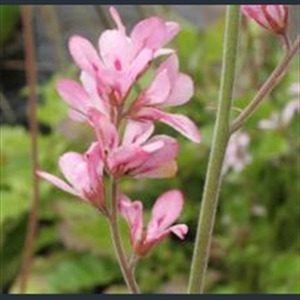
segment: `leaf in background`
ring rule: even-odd
[[[291,293],[300,294],[300,287],[299,283],[300,277],[300,271],[299,264],[300,256],[296,254],[292,253],[285,254],[277,255],[276,259],[272,259],[268,265],[267,263],[264,273],[263,279],[264,283],[267,288],[266,292],[273,293]]]
[[[14,127],[14,128],[3,126],[1,128],[1,143],[0,147],[1,163],[1,183],[0,187],[1,195],[0,199],[1,203],[1,224],[9,220],[20,217],[20,215],[27,211],[31,204],[31,192],[30,194],[31,179],[29,145],[29,136],[23,128]]]
[[[31,205],[30,199],[16,193],[8,192],[10,191],[1,190],[1,217],[0,224],[2,227],[4,222],[11,221],[18,218],[29,210]]]
[[[261,158],[270,160],[278,157],[281,155],[287,154],[289,151],[289,145],[287,141],[284,137],[280,135],[279,131],[273,130],[266,130],[262,132],[260,132],[261,138],[256,144],[255,147],[253,154],[255,160]]]
[[[62,253],[55,253],[48,256],[38,257],[34,260],[33,269],[29,281],[27,293],[79,293],[89,290],[98,285],[107,285],[112,281],[116,272],[112,264],[109,260],[96,257],[88,253],[78,253],[69,251],[65,251]],[[16,281],[10,292],[15,294],[17,291],[17,281]]]
[[[82,203],[78,200],[73,200],[56,203],[56,207],[57,213],[61,216],[62,220],[59,226],[59,234],[62,241],[67,248],[71,249],[75,249],[78,251],[87,251],[96,255],[100,255],[109,257],[115,260],[115,255],[111,239],[111,236],[108,224],[103,215],[99,213],[93,208],[84,203]],[[129,249],[129,244],[127,232],[127,226],[123,220],[120,220],[121,230],[124,237],[124,245],[125,249]]]
[[[0,281],[1,293],[7,290],[10,284],[18,273],[20,269],[21,265],[22,254],[26,231],[27,219],[25,218],[20,218],[16,222],[12,222],[4,224],[5,225],[1,224],[1,249],[0,253],[1,271]]]

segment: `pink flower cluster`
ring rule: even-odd
[[[242,12],[245,16],[253,19],[260,25],[266,29],[276,34],[285,34],[287,28],[288,22],[288,5],[242,5],[241,8]]]
[[[67,79],[60,81],[57,86],[59,94],[69,106],[69,116],[74,120],[84,122],[93,128],[97,139],[84,154],[69,152],[60,157],[59,166],[67,181],[66,182],[48,173],[40,171],[39,175],[61,189],[78,197],[107,214],[104,179],[105,174],[117,179],[125,176],[159,178],[175,176],[177,165],[175,159],[178,152],[177,140],[167,135],[153,135],[155,122],[160,121],[172,127],[193,142],[200,143],[200,134],[194,123],[184,115],[169,113],[162,110],[166,107],[177,106],[187,103],[193,94],[193,83],[190,77],[180,72],[178,59],[174,50],[164,47],[178,32],[180,28],[177,23],[164,21],[156,17],[152,17],[139,22],[128,36],[116,8],[110,7],[110,13],[116,25],[116,29],[106,30],[100,35],[97,49],[85,38],[78,36],[70,37],[69,50],[80,71],[80,82]],[[119,194],[119,212],[127,221],[131,230],[131,242],[137,254],[143,255],[160,240],[172,232],[182,239],[187,232],[187,225],[169,226],[179,217],[183,204],[183,197],[179,191],[172,190],[159,197],[153,208],[151,221],[145,231],[142,225],[142,205],[140,201],[131,202],[127,196]],[[139,88],[139,92],[134,95],[133,88],[148,70],[153,72],[152,80],[148,86]],[[168,57],[155,69],[152,63],[159,55]]]

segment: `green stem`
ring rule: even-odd
[[[111,197],[112,211],[110,216],[109,221],[112,237],[113,242],[118,261],[125,281],[131,293],[136,294],[140,293],[131,268],[128,264],[127,260],[122,243],[119,230],[118,223],[118,212],[117,189],[117,183],[115,179],[111,177]]]
[[[264,99],[274,88],[281,80],[290,62],[299,49],[300,47],[300,39],[299,36],[290,49],[286,53],[273,72],[267,80],[262,86],[249,104],[242,112],[233,123],[231,127],[231,133],[232,133],[239,129],[255,110]]]
[[[240,9],[239,6],[228,5],[226,11],[226,24],[224,42],[222,71],[217,116],[213,137],[213,141],[209,161],[206,180],[202,199],[196,238],[189,282],[188,293],[203,293],[206,270],[208,261],[210,244],[214,223],[221,179],[221,172],[225,153],[229,135],[229,126],[230,114],[233,90],[237,51]]]

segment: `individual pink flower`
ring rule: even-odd
[[[241,9],[244,15],[255,20],[257,23],[266,29],[276,34],[285,34],[287,28],[288,22],[288,5],[241,5]]]
[[[93,143],[90,147],[87,152],[83,154],[84,155],[74,152],[68,152],[62,155],[59,160],[59,167],[61,171],[66,178],[68,183],[53,175],[46,172],[41,171],[37,172],[40,177],[45,179],[54,185],[66,192],[74,195],[91,204],[102,211],[105,207],[104,188],[102,180],[103,170],[103,164],[99,154],[99,146],[97,143]]]
[[[190,119],[183,115],[167,113],[162,110],[164,107],[177,106],[187,103],[193,95],[194,91],[193,83],[191,79],[188,75],[179,72],[179,65],[177,56],[173,54],[164,62],[158,68],[155,73],[155,77],[151,85],[140,94],[128,112],[128,116],[136,120],[145,121],[160,121],[169,125],[182,134],[196,143],[200,142],[200,134],[196,126]]]
[[[140,256],[144,256],[154,247],[171,233],[176,235],[183,240],[188,231],[187,225],[183,224],[179,224],[171,226],[180,215],[184,204],[184,200],[181,192],[177,190],[170,190],[159,197],[156,201],[152,209],[151,218],[146,228],[144,228],[143,221],[143,206],[141,201],[136,201],[132,202],[127,196],[121,194],[119,205],[120,214],[124,217],[128,224],[130,229],[130,238],[134,253]]]
[[[166,135],[157,135],[150,138],[151,134],[153,133],[154,127],[152,123],[142,123],[131,121],[127,121],[126,127],[124,133],[123,140],[120,141],[115,125],[106,117],[96,110],[89,110],[89,119],[96,132],[100,147],[100,155],[105,163],[106,170],[111,174],[117,177],[128,175],[136,177],[143,177],[164,178],[174,176],[177,170],[177,166],[175,159],[178,152],[178,143],[175,139]]]

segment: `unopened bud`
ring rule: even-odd
[[[243,14],[248,17],[253,19],[260,25],[266,29],[276,34],[285,34],[287,28],[288,20],[288,5],[242,5],[241,8]]]

